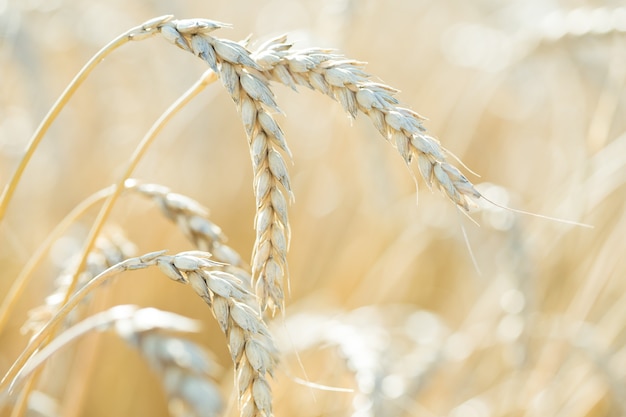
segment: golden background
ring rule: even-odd
[[[232,29],[220,29],[215,35],[238,41],[252,33],[252,44],[286,32],[297,47],[329,47],[363,62],[373,79],[399,89],[402,103],[428,118],[425,127],[480,177],[464,171],[485,195],[511,207],[593,225],[593,230],[503,211],[487,204],[470,213],[477,227],[439,192],[430,192],[420,178],[417,205],[415,185],[401,158],[362,115],[352,122],[337,103],[302,87],[297,94],[281,85],[273,88],[285,116],[277,116],[295,158],[290,170],[296,201],[291,205],[290,290],[285,316],[273,319],[277,331],[291,328],[286,349],[294,349],[317,328],[337,330],[339,340],[321,340],[301,351],[302,368],[292,353],[285,352],[273,385],[275,416],[392,415],[429,416],[616,416],[626,414],[626,275],[626,92],[626,5],[621,1],[370,0],[270,1],[0,0],[0,186],[5,186],[38,123],[76,72],[101,47],[122,32],[152,17],[172,13],[178,18],[204,17],[234,24]],[[59,116],[30,163],[0,228],[0,294],[4,294],[25,263],[62,217],[88,195],[117,181],[136,145],[157,117],[207,69],[204,63],[157,37],[126,45],[102,62]],[[219,83],[213,84],[176,116],[150,149],[133,177],[162,185],[202,202],[229,238],[227,243],[249,260],[254,240],[252,174],[246,140],[235,106]],[[98,346],[91,361],[71,363],[72,354],[59,353],[39,388],[58,402],[58,416],[165,416],[168,410],[158,382],[135,353],[109,333],[85,338]],[[123,274],[95,296],[105,298],[101,307],[127,303],[161,308],[204,321],[206,327],[193,339],[213,350],[220,365],[225,401],[234,390],[226,343],[205,304],[189,289],[149,272]],[[27,289],[0,338],[0,371],[5,372],[29,339],[19,331],[30,309],[42,304],[69,258],[80,250],[95,210],[57,242]],[[149,201],[129,195],[119,201],[111,219],[137,247],[137,254],[163,249],[172,253],[193,248]],[[323,391],[296,384],[294,376],[324,385],[355,388],[361,395]],[[375,371],[361,370],[350,354],[371,353]],[[381,408],[363,413],[363,396]]]

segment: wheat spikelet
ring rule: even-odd
[[[153,262],[171,279],[189,284],[209,305],[221,328],[227,337],[232,359],[235,365],[240,401],[243,415],[255,416],[271,415],[271,393],[266,374],[272,375],[276,360],[276,352],[267,327],[260,315],[258,303],[255,296],[247,291],[241,281],[232,274],[211,268],[220,265],[208,259],[208,254],[201,252],[187,252],[172,256],[160,255]],[[142,261],[130,266],[131,268],[144,267]]]
[[[270,113],[279,111],[265,76],[261,73],[261,67],[252,59],[248,50],[240,44],[226,39],[218,39],[208,34],[214,30],[228,25],[208,20],[173,20],[159,27],[167,40],[201,58],[217,73],[237,106],[248,138],[254,174],[254,189],[257,207],[255,221],[256,237],[252,261],[252,272],[257,283],[256,288],[263,310],[270,308],[272,312],[283,308],[284,302],[283,279],[287,273],[287,262],[286,255],[290,233],[285,198],[281,186],[293,200],[289,176],[281,150],[291,157],[281,129]]]

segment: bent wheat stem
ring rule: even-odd
[[[172,104],[159,118],[149,130],[135,150],[124,173],[118,181],[112,194],[108,197],[100,211],[91,229],[82,253],[81,259],[74,273],[72,281],[65,296],[64,303],[68,301],[69,298],[75,289],[78,281],[78,274],[85,266],[88,254],[92,249],[97,237],[100,232],[114,205],[124,188],[125,181],[129,179],[138,164],[149,147],[163,128],[175,114],[179,111],[197,95],[208,85],[215,81],[217,77],[213,71],[207,70],[196,83]]]
[[[208,85],[215,81],[217,77],[213,71],[207,70],[196,83],[172,104],[158,119],[149,130],[135,150],[124,173],[115,186],[113,193],[108,197],[94,222],[88,236],[81,255],[79,263],[74,271],[72,281],[68,287],[62,304],[66,304],[77,287],[79,274],[84,268],[86,264],[88,255],[95,243],[97,237],[101,231],[104,224],[111,212],[114,205],[124,188],[124,182],[129,178],[143,156],[158,134],[174,115],[179,111]],[[50,340],[56,329],[58,322],[55,322],[46,340]]]
[[[0,334],[2,334],[7,321],[29,282],[31,280],[33,271],[41,262],[43,257],[53,244],[68,228],[73,223],[90,208],[110,195],[113,191],[113,187],[108,187],[93,194],[83,201],[70,212],[53,230],[30,258],[8,291],[0,308]]]
[[[0,221],[3,219],[5,212],[23,173],[30,160],[43,137],[60,112],[80,86],[98,64],[114,51],[121,46],[132,40],[141,40],[154,35],[158,33],[158,27],[163,24],[172,19],[173,15],[165,15],[148,21],[123,33],[106,45],[91,58],[72,80],[54,104],[42,121],[27,146],[26,152],[20,161],[16,170],[10,179],[0,198]]]
[[[128,269],[135,269],[147,267],[148,262],[152,262],[165,252],[161,251],[145,255],[139,258],[132,258],[125,262],[119,263],[109,268],[88,282],[73,295],[59,310],[50,320],[50,321],[35,334],[28,345],[21,353],[14,363],[0,382],[0,392],[4,391],[7,387],[8,383],[12,382],[28,360],[46,339],[50,337],[58,326],[77,305],[92,291],[101,285],[113,276]]]

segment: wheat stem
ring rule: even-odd
[[[79,273],[83,270],[86,264],[88,255],[92,249],[99,234],[114,205],[124,188],[124,182],[129,178],[143,156],[158,134],[175,114],[179,111],[208,85],[216,80],[217,76],[210,69],[202,75],[200,79],[167,109],[151,127],[135,150],[127,167],[123,175],[115,186],[113,193],[108,197],[96,218],[85,243],[80,260],[73,274],[72,280],[64,297],[63,304],[68,302],[72,294],[76,289],[78,282]],[[54,328],[47,334],[50,339],[56,330],[57,322]]]
[[[169,121],[176,114],[208,85],[216,80],[217,76],[210,70],[205,72],[197,82],[172,104],[159,118],[151,127],[135,150],[125,171],[116,184],[113,193],[108,197],[94,222],[88,236],[79,262],[73,276],[72,282],[68,288],[64,302],[65,304],[77,286],[78,279],[78,275],[84,268],[87,261],[87,257],[114,205],[124,188],[125,181],[129,179],[138,164],[159,133]]]
[[[165,15],[148,21],[123,33],[106,45],[91,58],[68,85],[49,111],[40,124],[27,146],[26,152],[20,161],[16,170],[11,177],[0,198],[0,222],[3,218],[22,175],[36,149],[51,125],[54,121],[60,112],[83,82],[97,65],[116,49],[130,41],[135,40],[141,40],[158,33],[157,27],[168,21],[174,17],[170,15]]]
[[[128,269],[132,269],[135,264],[140,264],[142,268],[146,262],[152,261],[165,252],[163,251],[158,252],[146,255],[140,258],[134,258],[126,262],[119,263],[109,268],[88,282],[71,296],[45,326],[40,329],[31,339],[27,347],[21,353],[0,382],[0,393],[7,388],[7,384],[12,381],[28,360],[33,354],[49,337],[53,336],[55,330],[58,326],[77,305],[84,300],[86,296],[113,276]]]
[[[0,333],[1,335],[6,324],[18,301],[33,277],[33,272],[42,261],[44,256],[53,244],[68,228],[72,224],[92,207],[110,195],[113,191],[113,187],[108,187],[93,194],[76,206],[61,222],[57,224],[53,230],[30,258],[8,291],[0,308]]]

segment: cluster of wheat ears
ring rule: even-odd
[[[179,416],[210,416],[223,414],[225,401],[212,377],[215,366],[206,352],[185,337],[185,333],[198,331],[197,322],[155,309],[117,306],[86,318],[81,317],[81,308],[97,288],[115,276],[132,274],[133,270],[151,268],[174,281],[190,286],[206,303],[224,335],[233,363],[236,401],[241,416],[273,416],[271,381],[281,357],[270,323],[290,316],[285,310],[286,289],[289,281],[288,252],[291,234],[287,207],[294,197],[288,168],[292,155],[285,136],[274,115],[282,113],[272,89],[275,82],[294,89],[305,87],[337,101],[352,119],[363,113],[382,137],[397,150],[415,181],[420,176],[428,187],[441,190],[463,213],[470,210],[483,196],[449,160],[457,160],[422,125],[422,116],[400,103],[393,87],[372,80],[361,62],[347,58],[333,50],[318,48],[296,49],[284,35],[268,41],[251,50],[248,39],[237,42],[213,35],[228,24],[206,19],[175,20],[173,16],[160,16],[122,34],[97,53],[70,83],[40,125],[1,197],[0,216],[2,220],[31,156],[60,112],[97,64],[117,48],[129,42],[159,36],[206,62],[208,69],[195,84],[167,109],[147,132],[116,183],[92,195],[67,215],[30,259],[7,294],[3,294],[0,315],[1,333],[33,273],[54,241],[88,209],[102,203],[78,259],[63,275],[56,292],[47,299],[46,305],[33,310],[24,328],[34,335],[0,382],[0,406],[12,409],[15,417],[23,414],[44,364],[72,341],[90,332],[112,330],[138,350],[162,380],[171,414]],[[164,126],[199,93],[219,79],[237,108],[248,142],[253,172],[255,242],[249,264],[228,244],[219,226],[208,220],[208,211],[196,201],[160,185],[132,179],[135,168]],[[172,220],[193,245],[194,249],[176,254],[159,251],[133,257],[134,245],[121,235],[104,233],[107,220],[121,194],[139,194],[155,204],[167,219]]]

